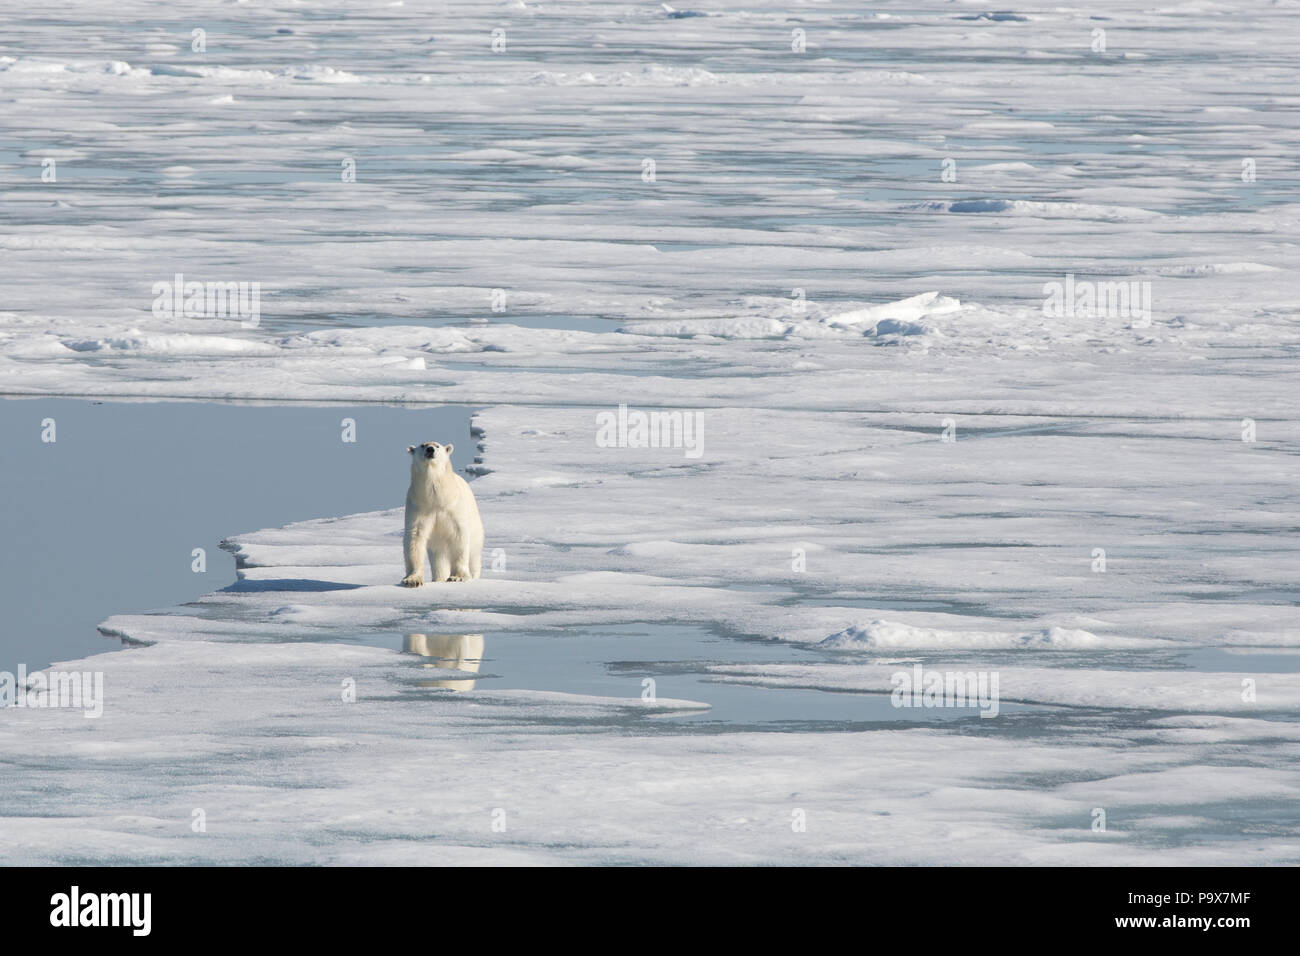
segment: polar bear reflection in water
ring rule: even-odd
[[[456,670],[478,673],[482,661],[485,641],[483,634],[424,634],[417,633],[405,635],[403,651],[432,659],[423,667]],[[455,691],[473,691],[476,681],[472,679],[418,681],[418,686],[448,689]]]

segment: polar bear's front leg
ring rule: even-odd
[[[432,522],[414,522],[408,521],[404,537],[404,549],[406,574],[401,583],[404,587],[418,587],[424,584],[424,568],[425,554],[432,531]]]

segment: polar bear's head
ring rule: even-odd
[[[411,455],[413,468],[421,467],[440,468],[450,466],[450,456],[454,448],[452,444],[442,445],[436,442],[426,442],[419,445],[408,446],[407,451]]]

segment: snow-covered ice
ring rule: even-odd
[[[0,190],[4,203],[0,378],[6,395],[472,405],[483,462],[473,483],[489,538],[481,581],[402,590],[400,507],[233,535],[234,584],[165,613],[124,608],[101,626],[131,646],[75,665],[105,672],[105,714],[9,707],[0,718],[6,861],[433,863],[479,862],[1224,864],[1300,862],[1300,676],[1286,663],[1299,646],[1295,361],[1300,341],[1293,8],[1285,4],[1107,4],[1106,18],[1055,8],[992,16],[973,3],[710,4],[698,17],[671,17],[655,4],[394,5],[212,5],[204,54],[191,50],[190,23],[157,22],[154,5],[128,0],[15,24],[0,58]],[[838,732],[736,728],[708,721],[708,683],[697,698],[571,692],[495,685],[491,668],[432,668],[367,634],[482,635],[558,636],[644,622],[799,648],[800,659],[702,663],[717,687],[879,701],[901,670],[996,673],[1008,708],[995,719],[881,721]],[[179,273],[198,281],[259,281],[261,322],[158,314],[152,288]],[[606,447],[597,416],[620,409],[696,416],[702,447]],[[1149,284],[1151,315],[1052,315],[1044,286],[1076,281]]]

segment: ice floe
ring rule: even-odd
[[[993,12],[891,2],[868,13],[844,0],[799,10],[808,47],[795,53],[788,5],[769,0],[670,19],[666,10],[446,4],[412,31],[409,10],[368,5],[364,35],[334,28],[349,3],[261,11],[261,32],[195,56],[185,35],[158,30],[152,5],[126,0],[13,25],[22,56],[0,57],[4,294],[0,315],[0,380],[7,395],[472,405],[483,448],[475,488],[498,567],[465,587],[400,589],[400,507],[230,535],[236,566],[226,586],[181,609],[122,608],[102,629],[130,646],[74,664],[105,674],[104,715],[14,706],[0,714],[5,862],[1207,864],[1296,863],[1296,676],[1264,668],[1265,654],[1300,648],[1294,494],[1297,209],[1290,170],[1300,137],[1284,96],[1294,68],[1258,51],[1295,38],[1286,7],[1117,7],[1108,53],[1090,54],[1091,15],[1063,9]],[[1034,707],[937,726],[898,720],[837,733],[686,730],[677,719],[708,720],[706,699],[559,692],[545,686],[494,690],[491,669],[424,668],[426,654],[364,644],[365,635],[483,635],[564,634],[649,621],[807,653],[799,663],[706,662],[718,686],[863,697],[886,694],[900,668],[997,673],[1001,695]],[[262,322],[151,315],[151,285],[180,272],[201,281],[259,281]],[[1150,317],[1049,313],[1043,286],[1069,276],[1091,282],[1151,282]],[[620,409],[702,415],[702,455],[669,442],[599,445],[596,416]],[[1230,670],[1193,654],[1243,651]],[[489,46],[504,17],[505,51]]]

